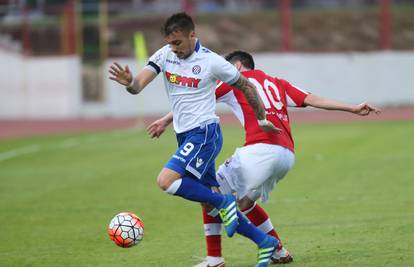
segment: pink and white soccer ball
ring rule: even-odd
[[[115,244],[119,246],[124,248],[128,248],[137,245],[143,239],[144,231],[144,224],[142,220],[138,216],[133,213],[129,212],[121,212],[114,217],[111,221],[108,228],[108,232],[110,239],[114,241]]]

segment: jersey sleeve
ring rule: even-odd
[[[214,77],[218,80],[223,81],[223,82],[231,85],[235,83],[240,77],[240,74],[236,68],[222,57],[214,53],[212,53],[211,64],[211,72]]]
[[[149,59],[147,65],[144,67],[158,74],[164,70],[164,67],[169,48],[167,47],[169,46],[164,46],[153,54]]]
[[[232,91],[232,87],[227,84],[221,81],[218,81],[215,92],[216,98],[217,103],[224,103],[228,104],[228,97],[225,97],[229,94],[228,93]]]
[[[293,107],[303,107],[305,98],[311,93],[308,92],[303,90],[298,87],[293,85],[287,81],[280,78],[280,82],[284,88],[286,93],[286,98],[288,106]]]

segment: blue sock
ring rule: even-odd
[[[177,190],[173,193],[188,200],[194,201],[202,203],[203,202],[208,203],[216,207],[220,205],[224,199],[223,195],[212,191],[206,186],[205,186],[196,180],[190,177],[181,177],[181,183]]]
[[[267,234],[262,231],[255,226],[249,221],[245,218],[244,214],[243,214],[239,211],[237,211],[238,215],[238,220],[239,224],[237,228],[237,232],[242,235],[250,239],[258,245],[265,239]]]

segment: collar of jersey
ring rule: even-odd
[[[196,40],[195,48],[195,52],[198,52],[201,46],[199,39]]]

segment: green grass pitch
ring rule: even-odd
[[[199,205],[163,193],[156,185],[156,175],[177,146],[171,129],[160,140],[150,140],[142,130],[126,130],[103,133],[71,135],[0,141],[0,267],[51,266],[143,266],[191,266],[199,261],[205,254],[201,215]],[[295,125],[293,131],[296,141],[296,163],[292,171],[278,185],[265,206],[286,246],[294,254],[295,262],[289,266],[414,266],[414,122],[370,122],[341,124]],[[127,249],[118,248],[107,237],[106,228],[111,218],[120,211],[132,211],[142,218],[145,224],[144,242],[135,247]],[[254,266],[256,249],[250,241],[237,236],[231,239],[224,238],[224,253],[228,267]],[[224,146],[217,163],[221,163],[243,140],[243,131],[238,127],[225,126],[224,131]]]

